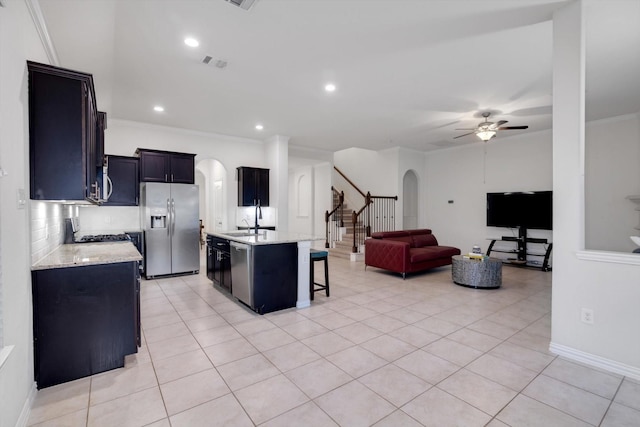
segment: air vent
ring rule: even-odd
[[[249,10],[253,7],[258,0],[224,0],[229,3],[248,11]]]
[[[211,64],[218,68],[223,69],[227,66],[227,61],[220,59],[215,59],[208,55],[203,58],[201,62],[207,65]]]

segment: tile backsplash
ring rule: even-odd
[[[31,264],[36,263],[64,242],[64,218],[79,218],[80,234],[101,234],[111,232],[115,234],[127,231],[140,231],[140,216],[138,207],[97,207],[73,205],[64,205],[59,203],[30,200],[31,216]]]
[[[253,226],[255,223],[256,211],[255,207],[237,207],[236,212],[235,226],[233,226],[232,229],[236,226],[245,227],[249,224],[249,226]],[[259,219],[259,226],[275,226],[277,219],[276,217],[277,209],[270,207],[262,207],[262,219]]]
[[[110,232],[115,233],[120,233],[128,231],[136,231],[141,229],[140,210],[139,206],[104,206],[98,207],[83,206],[79,208],[80,232],[86,234],[98,234]]]
[[[31,218],[31,263],[34,264],[64,242],[64,228],[63,226],[64,218],[78,217],[78,206],[64,205],[59,203],[45,202],[30,200]]]

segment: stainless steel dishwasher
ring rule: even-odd
[[[243,302],[253,309],[254,302],[253,299],[253,271],[252,246],[232,241],[230,241],[230,250],[231,276],[233,281],[232,290],[232,295],[239,300]]]

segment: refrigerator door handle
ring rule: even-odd
[[[173,218],[171,210],[171,199],[167,198],[167,215],[168,215],[166,227],[167,229],[167,235],[171,235],[172,234],[171,229],[171,225],[173,221]]]
[[[172,237],[175,233],[176,222],[175,205],[175,201],[172,197],[171,201],[172,217],[172,233],[171,231]]]

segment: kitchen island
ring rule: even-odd
[[[86,243],[61,245],[48,255],[32,266],[34,361],[35,380],[39,389],[124,366],[124,356],[138,352],[137,348],[140,344],[139,275],[138,262],[143,258],[130,241],[113,243]]]
[[[258,235],[251,230],[222,232],[207,231],[208,235],[229,242],[231,257],[231,291],[232,295],[258,313],[266,313],[292,307],[302,308],[310,306],[309,279],[310,264],[309,253],[312,241],[322,239],[311,235],[260,229]]]

